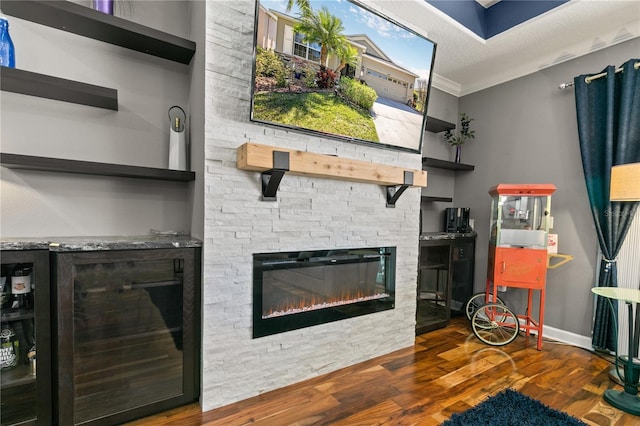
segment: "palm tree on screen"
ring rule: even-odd
[[[287,13],[290,12],[294,5],[295,4],[297,5],[301,12],[300,13],[302,17],[307,16],[312,14],[312,9],[310,4],[310,0],[288,0],[286,11]]]
[[[335,71],[339,74],[345,66],[349,65],[353,67],[357,66],[358,60],[358,53],[357,49],[347,42],[337,48],[335,52],[340,61],[339,65]]]
[[[320,53],[320,64],[327,68],[328,54],[336,52],[349,42],[342,33],[344,29],[342,22],[339,18],[331,14],[326,7],[322,7],[322,9],[316,13],[312,13],[306,16],[302,17],[299,23],[295,25],[294,31],[303,35],[303,41],[309,43],[317,43],[321,46]]]

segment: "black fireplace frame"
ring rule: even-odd
[[[371,248],[337,249],[294,252],[257,253],[253,255],[253,338],[257,338],[280,333],[383,311],[395,308],[396,247],[375,247]],[[384,257],[384,280],[386,297],[361,301],[309,311],[268,318],[263,318],[263,272],[270,271],[324,265],[328,266],[352,263],[373,262],[380,262],[380,257]]]

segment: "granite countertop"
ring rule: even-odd
[[[466,233],[458,233],[436,232],[424,232],[419,235],[419,240],[443,240],[461,238],[476,238],[478,234],[474,231]]]
[[[189,248],[202,247],[202,241],[187,235],[167,235],[153,234],[155,235],[131,236],[59,237],[41,238],[9,238],[0,240],[0,250],[48,250],[57,252],[121,250],[144,249]]]

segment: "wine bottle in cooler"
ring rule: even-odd
[[[11,291],[12,295],[11,299],[10,308],[15,310],[28,309],[32,308],[31,293],[31,268],[23,265],[18,265],[14,271],[11,280]]]

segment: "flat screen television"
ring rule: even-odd
[[[275,0],[258,0],[256,4],[253,80],[251,96],[251,121],[268,124],[321,136],[386,148],[415,152],[421,152],[436,46],[434,42],[357,1]]]

